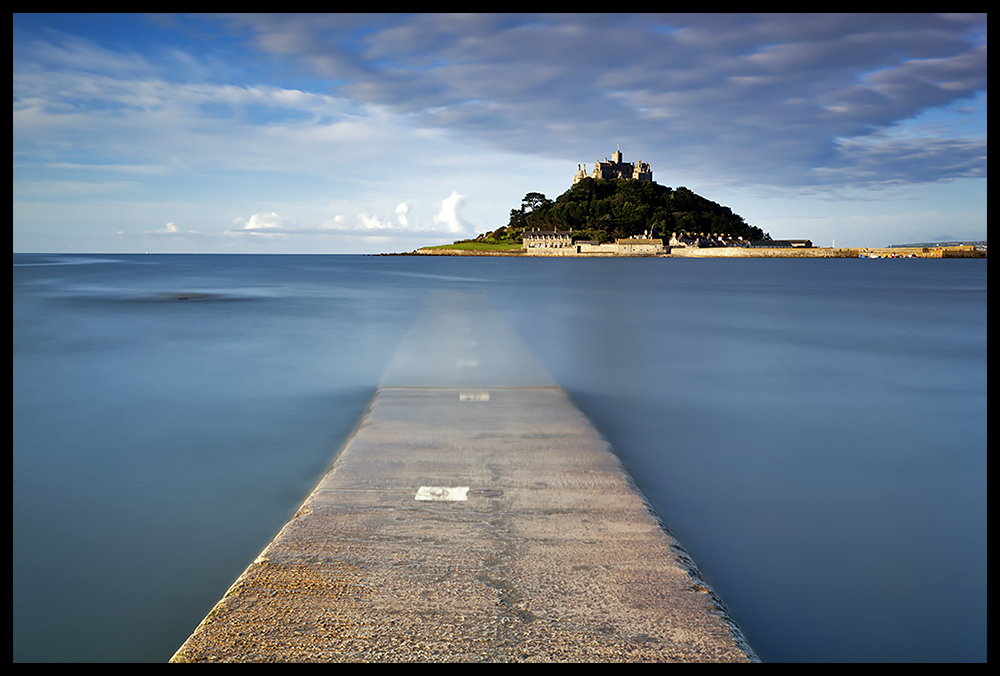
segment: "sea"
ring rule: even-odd
[[[606,438],[671,533],[684,545],[762,660],[777,662],[985,662],[987,658],[987,268],[985,259],[623,259],[314,255],[13,255],[13,656],[14,662],[166,662],[297,508],[344,445],[411,327],[459,297],[491,306],[556,384],[561,385]]]

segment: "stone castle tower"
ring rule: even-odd
[[[634,180],[652,182],[652,171],[648,163],[642,162],[633,163],[625,162],[619,147],[609,161],[606,157],[603,162],[597,162],[589,177],[596,179],[611,180]],[[588,176],[582,166],[578,164],[578,171],[574,177],[574,185]]]

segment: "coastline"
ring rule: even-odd
[[[987,252],[970,245],[954,246],[886,247],[853,247],[765,248],[719,247],[705,248],[677,247],[660,254],[640,254],[626,255],[578,253],[567,249],[491,251],[458,249],[442,249],[426,248],[404,253],[382,254],[388,255],[467,256],[512,256],[535,257],[613,258],[987,258]]]

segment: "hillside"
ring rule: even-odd
[[[528,193],[522,201],[520,208],[511,210],[508,224],[467,242],[513,245],[520,242],[524,230],[573,230],[574,238],[607,242],[620,238],[640,237],[649,230],[655,237],[668,238],[671,233],[699,233],[724,234],[754,240],[771,239],[759,228],[748,224],[729,208],[709,200],[684,187],[674,189],[651,182],[628,180],[601,180],[588,177],[580,181],[553,201],[540,193]]]

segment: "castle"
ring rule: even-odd
[[[619,148],[612,156],[610,162],[606,157],[604,162],[597,162],[589,178],[609,180],[614,179],[625,179],[652,182],[652,172],[649,164],[644,162],[630,163],[623,161],[623,156]],[[574,185],[588,176],[582,166],[578,164],[578,171],[574,177]]]

